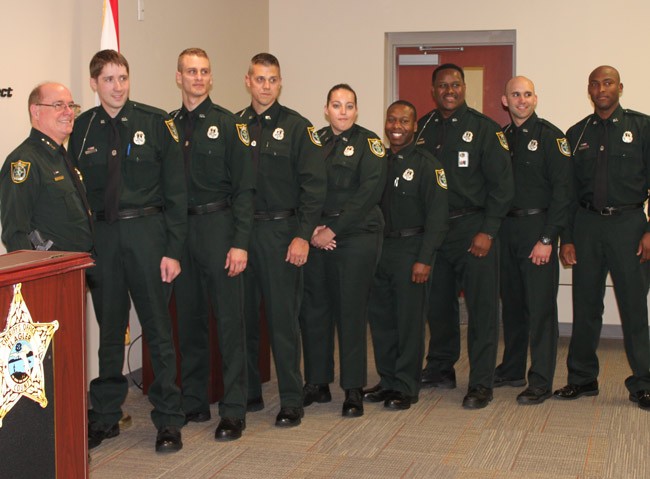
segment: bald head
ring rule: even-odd
[[[28,100],[28,105],[32,126],[48,136],[58,144],[62,144],[67,136],[71,133],[74,122],[75,114],[74,109],[68,105],[74,105],[70,91],[64,85],[57,83],[43,83],[34,88],[30,94]],[[65,105],[64,107],[59,106],[58,112],[54,105]]]
[[[594,105],[595,113],[604,119],[608,118],[617,109],[623,89],[623,85],[620,80],[620,74],[616,69],[610,66],[605,65],[597,67],[589,76],[588,92]]]
[[[537,105],[537,96],[535,92],[535,88],[533,82],[529,79],[523,76],[517,76],[512,78],[506,83],[504,95],[502,97],[502,103],[508,110],[514,124],[519,126],[532,116]]]

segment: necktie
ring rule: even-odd
[[[108,146],[109,150],[108,166],[104,202],[105,216],[106,220],[109,224],[114,222],[118,219],[119,207],[119,192],[121,172],[121,143],[117,117],[110,120],[110,126]]]
[[[186,116],[186,120],[184,130],[184,134],[183,153],[185,169],[185,175],[189,186],[190,174],[191,150],[192,144],[192,138],[194,127],[194,116],[191,112],[187,112]]]
[[[442,120],[440,126],[437,131],[437,134],[435,144],[435,154],[438,155],[442,149],[444,145],[446,138],[447,130],[447,126],[448,120]]]
[[[607,190],[608,164],[608,132],[609,120],[602,120],[599,124],[600,135],[599,138],[599,147],[594,180],[593,206],[597,209],[601,210],[608,205]]]
[[[62,145],[59,150],[65,161],[66,167],[74,185],[85,209],[87,214],[91,233],[95,229],[92,220],[91,209],[87,200],[85,187],[81,181],[76,169],[73,167],[72,162],[66,150]]]
[[[250,128],[251,144],[253,147],[253,161],[254,171],[257,172],[259,163],[260,150],[261,146],[261,137],[262,127],[261,120],[259,116],[257,116],[254,123],[251,124]]]
[[[336,135],[333,135],[326,144],[324,153],[325,153],[323,158],[327,159],[330,155],[336,148],[336,146],[340,140],[340,137]]]
[[[390,153],[387,158],[387,177],[385,187],[381,199],[380,206],[384,216],[385,222],[385,234],[388,234],[392,229],[391,206],[392,193],[394,189],[393,185],[395,178],[394,167],[396,155]]]

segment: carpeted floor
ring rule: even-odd
[[[623,383],[629,372],[621,340],[601,340],[599,351],[601,368],[599,396],[567,401],[550,399],[538,406],[519,406],[514,399],[522,388],[495,388],[494,400],[487,408],[475,411],[464,410],[460,405],[467,388],[468,365],[464,351],[456,368],[459,388],[452,390],[423,389],[419,402],[406,411],[389,411],[380,404],[366,404],[364,417],[348,419],[340,416],[343,393],[336,384],[332,386],[333,402],[308,406],[302,426],[282,430],[273,425],[280,404],[275,377],[263,387],[266,409],[247,415],[247,427],[241,440],[228,443],[215,442],[214,433],[218,420],[214,404],[211,422],[187,425],[183,430],[184,449],[176,454],[160,455],[154,452],[155,430],[149,419],[150,404],[136,387],[130,389],[125,408],[133,418],[133,425],[114,439],[108,440],[92,452],[91,478],[192,478],[416,478],[594,479],[599,478],[644,479],[650,476],[650,412],[643,411],[630,401]],[[568,338],[561,338],[555,387],[565,385]],[[368,380],[370,387],[378,381],[370,348]]]

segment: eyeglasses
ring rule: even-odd
[[[80,105],[73,103],[67,103],[59,101],[52,104],[48,104],[38,103],[35,105],[40,106],[45,106],[54,108],[55,112],[59,113],[63,111],[67,108],[73,112],[75,116],[79,115],[81,111]]]

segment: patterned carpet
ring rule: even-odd
[[[545,479],[650,478],[650,412],[643,411],[630,401],[623,382],[629,371],[621,340],[603,339],[599,349],[601,371],[599,396],[570,401],[548,400],[539,406],[519,406],[514,399],[522,388],[498,388],[492,403],[483,410],[467,411],[460,406],[467,387],[468,366],[465,352],[457,365],[458,389],[452,390],[424,389],[420,395],[420,401],[407,411],[389,411],[380,404],[367,404],[362,418],[341,418],[340,411],[344,394],[337,386],[332,387],[333,402],[308,406],[302,426],[283,430],[273,425],[280,404],[275,379],[263,387],[266,409],[247,416],[247,427],[241,440],[220,444],[213,439],[218,420],[215,404],[212,408],[213,419],[206,423],[188,425],[183,430],[184,450],[172,455],[159,455],[154,452],[155,429],[149,420],[150,404],[137,388],[131,387],[125,408],[133,418],[133,426],[92,451],[91,478],[238,478],[426,478],[457,479],[464,478]],[[561,338],[555,387],[565,385],[568,338]],[[369,386],[378,382],[370,352]]]

